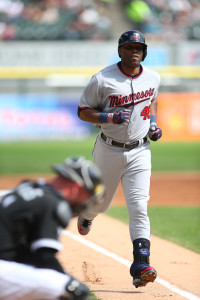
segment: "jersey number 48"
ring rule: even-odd
[[[150,116],[150,106],[145,106],[141,113],[141,116],[143,116],[143,120],[146,120],[148,118],[149,120]]]

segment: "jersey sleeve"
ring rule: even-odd
[[[100,104],[101,97],[100,88],[98,80],[96,75],[94,75],[84,90],[79,102],[79,108],[80,110],[88,108],[94,108],[94,109],[99,107],[101,103]]]

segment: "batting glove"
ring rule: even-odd
[[[109,113],[108,116],[108,123],[118,124],[127,123],[129,119],[130,115],[130,114],[131,113],[122,111],[118,111],[114,113]]]
[[[149,138],[151,139],[149,140],[156,141],[161,138],[162,134],[162,132],[161,128],[158,127],[156,123],[151,123],[150,128],[148,134]]]

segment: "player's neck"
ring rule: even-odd
[[[120,68],[122,69],[123,73],[127,74],[129,76],[133,77],[138,75],[141,71],[141,65],[138,66],[134,68],[132,66],[131,68],[125,65],[120,62]]]

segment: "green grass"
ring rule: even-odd
[[[151,224],[151,234],[155,235],[194,251],[200,254],[200,207],[159,207],[148,207],[148,213]],[[128,212],[126,207],[113,206],[105,213],[108,215],[115,218],[120,220],[128,225]]]
[[[92,159],[92,151],[95,140],[95,136],[93,136],[87,140],[82,140],[50,141],[28,142],[0,143],[0,174],[12,174],[35,173],[49,173],[49,166],[54,163],[61,162],[68,156],[73,156],[82,155],[89,159]],[[152,164],[152,171],[200,171],[200,142],[186,143],[168,143],[156,142],[158,143],[151,142]]]
[[[78,156],[82,155],[89,159],[92,159],[92,152],[94,141],[92,138],[87,141],[83,140],[71,141],[51,141],[11,143],[6,143],[0,144],[0,174],[7,174],[40,173],[49,173],[49,166],[55,163],[59,163],[63,161],[65,157],[70,156]]]
[[[200,171],[200,142],[181,142],[177,143],[171,142],[165,143],[167,142],[157,142],[155,143],[151,142],[152,164],[152,170],[155,171]]]
[[[101,299],[96,297],[96,295],[92,292],[90,292],[90,296],[92,300],[101,300]]]

